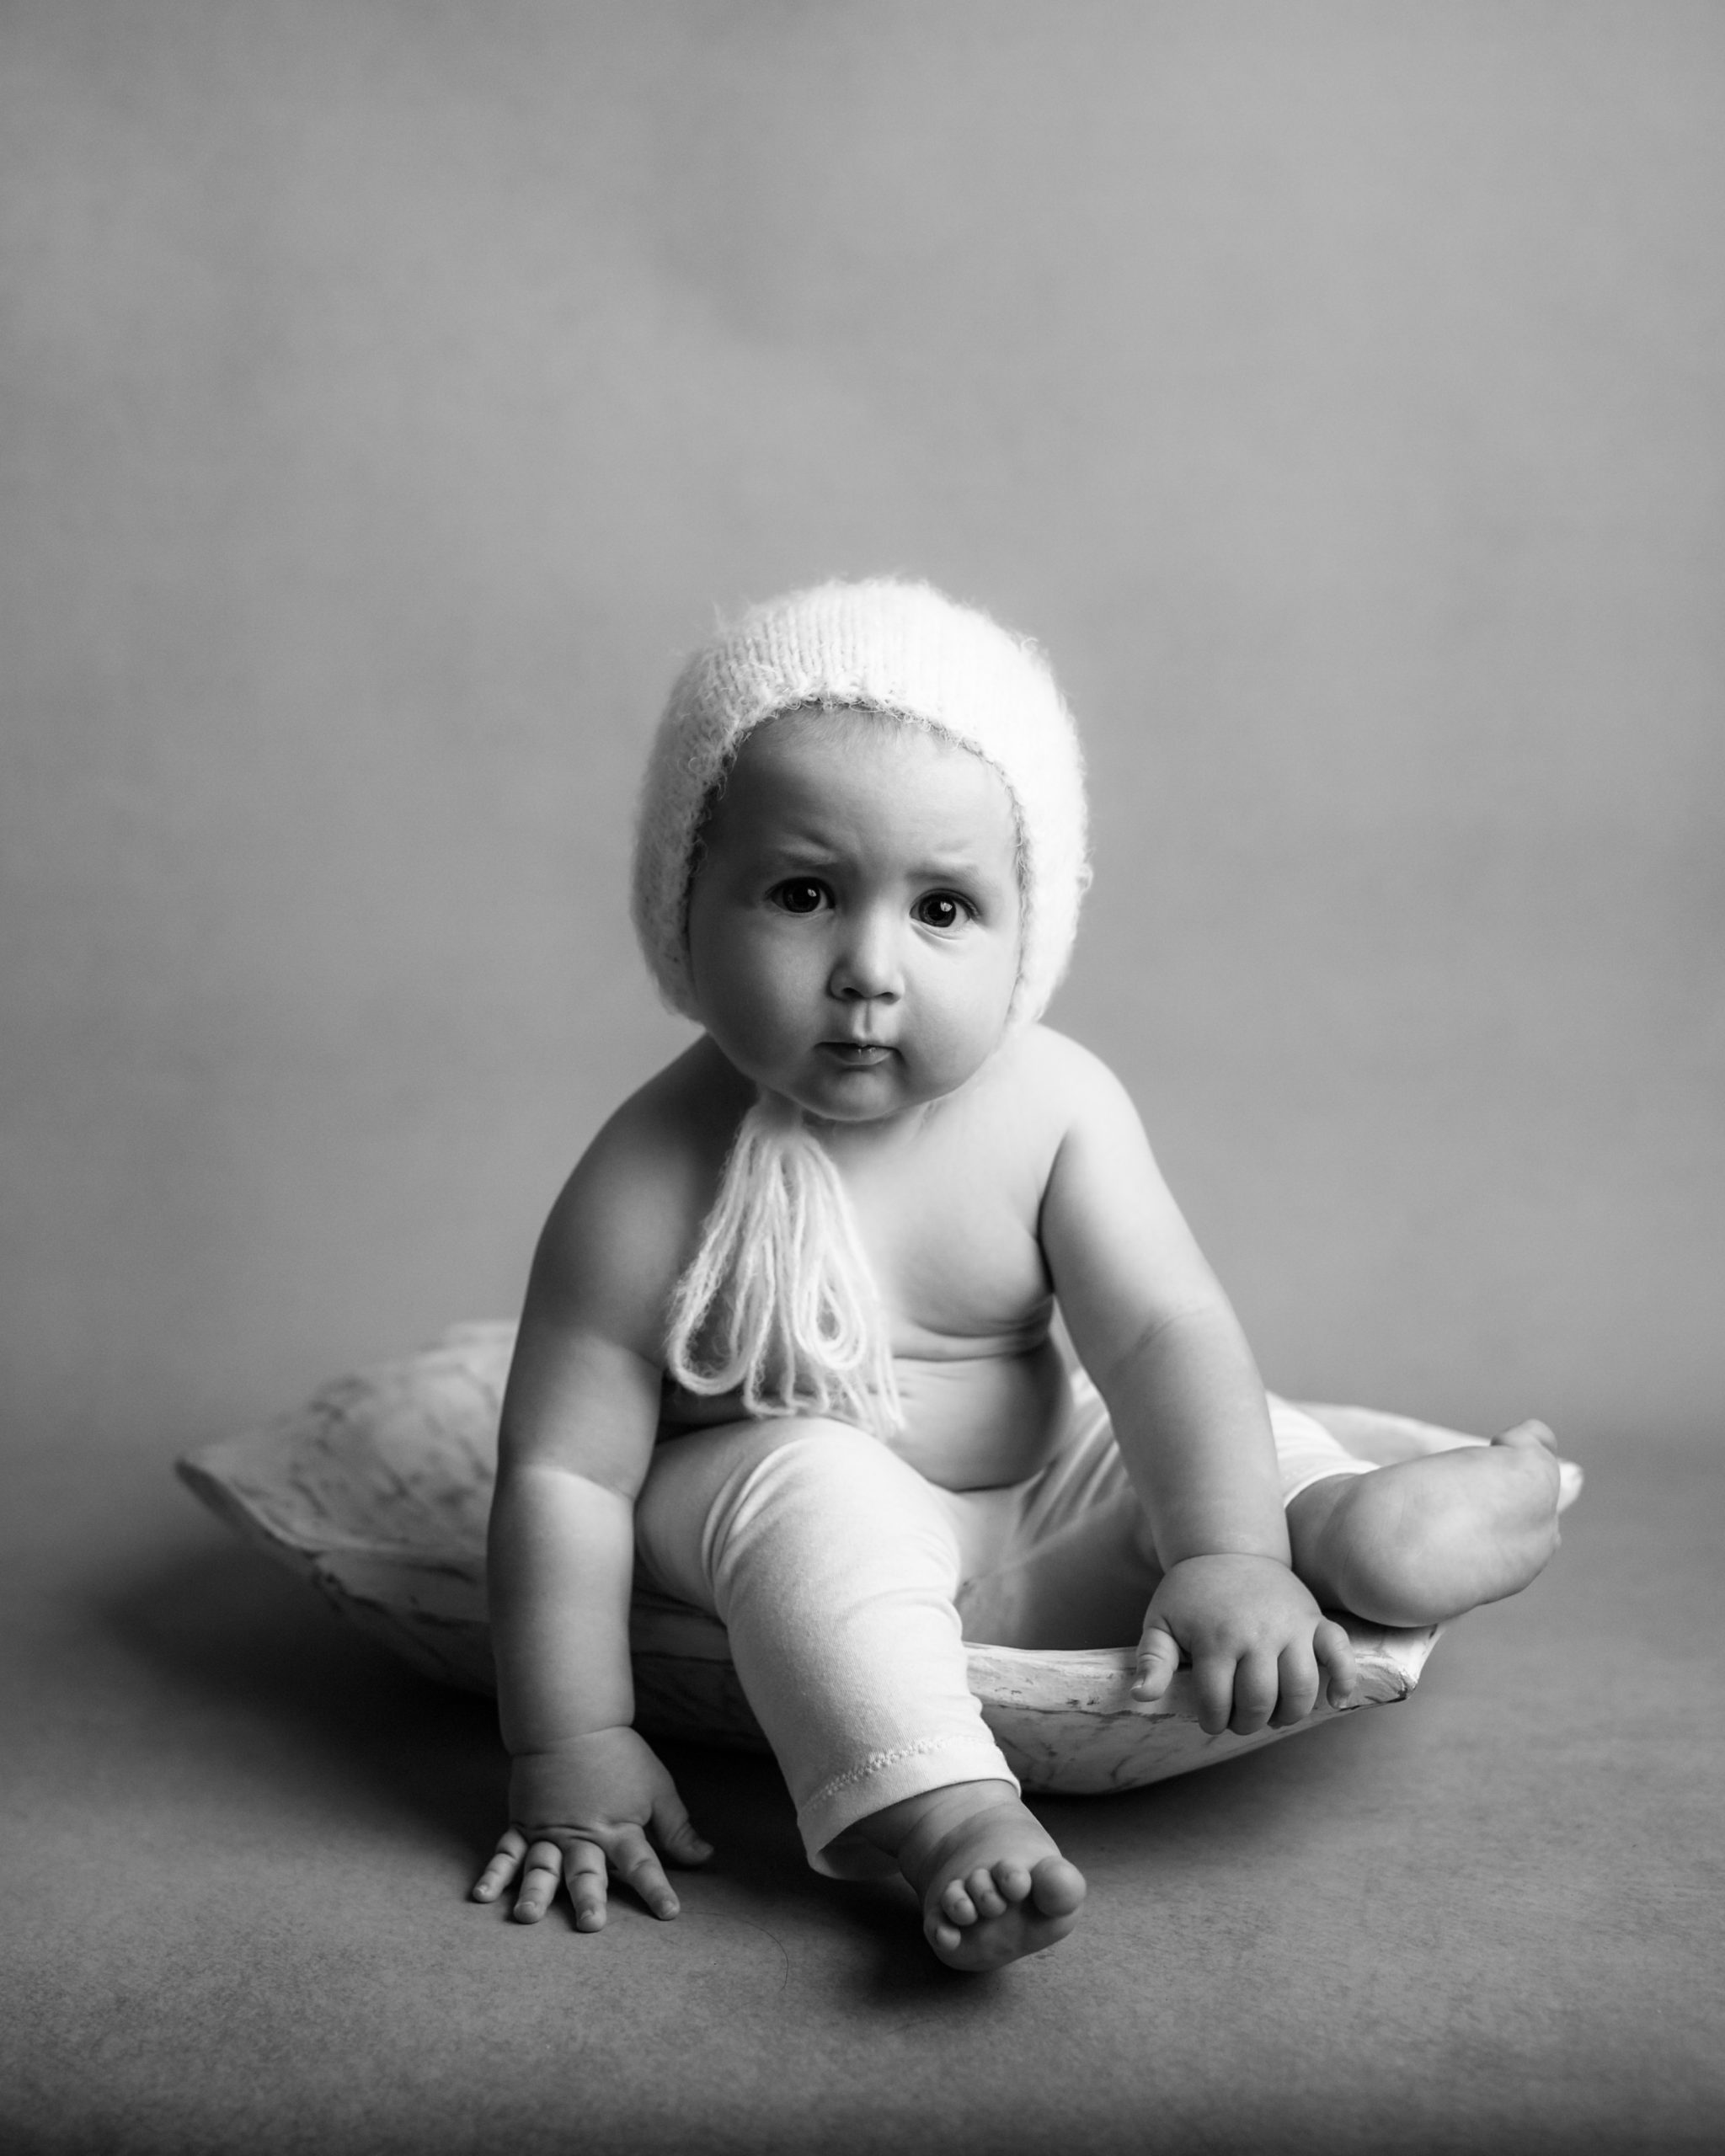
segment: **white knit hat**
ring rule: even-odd
[[[752,608],[688,660],[674,687],[649,760],[638,812],[632,913],[647,962],[668,1005],[695,1016],[687,944],[687,908],[700,823],[745,738],[765,720],[799,707],[866,708],[921,724],[981,756],[1006,782],[1017,821],[1023,923],[1019,974],[1008,1023],[1023,1026],[1039,1017],[1066,967],[1088,874],[1082,758],[1072,721],[1041,652],[978,611],[959,605],[925,584],[883,579],[816,585]]]

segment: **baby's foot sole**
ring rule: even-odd
[[[949,1967],[968,1972],[985,1972],[1056,1945],[1076,1927],[1087,1890],[1081,1873],[1063,1857],[1052,1854],[1029,1865],[1012,1859],[975,1868],[930,1897],[925,1914],[925,1934],[937,1955]]]
[[[1578,1469],[1566,1476],[1551,1433],[1541,1422],[1517,1425],[1490,1442],[1443,1449],[1362,1474],[1321,1482],[1296,1498],[1288,1510],[1297,1572],[1326,1606],[1348,1609],[1371,1623],[1416,1627],[1435,1625],[1522,1590],[1536,1577],[1559,1545],[1558,1513],[1579,1486]]]
[[[1085,1897],[1086,1882],[1007,1781],[990,1779],[945,1785],[900,1801],[857,1822],[862,1837],[892,1857],[922,1903],[925,1935],[939,1958],[958,1970],[987,1971],[1055,1945],[1072,1930]]]
[[[923,1898],[925,1934],[937,1955],[949,1966],[968,1971],[987,1971],[1055,1945],[1074,1928],[1086,1892],[1083,1876],[1063,1857],[1043,1826],[1006,1785],[962,1784],[931,1793],[920,1828],[898,1853],[906,1876]]]

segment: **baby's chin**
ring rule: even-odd
[[[920,1071],[895,1055],[881,1061],[859,1065],[838,1063],[777,1083],[769,1078],[760,1081],[793,1099],[812,1119],[845,1127],[883,1123],[919,1113],[964,1091],[990,1057],[954,1070]]]
[[[709,1024],[708,1039],[740,1078],[766,1092],[794,1102],[812,1120],[840,1127],[884,1123],[919,1111],[962,1091],[996,1054],[1007,1034],[984,1050],[932,1056],[908,1046],[881,1044],[876,1053],[860,1054],[839,1043],[821,1043],[804,1052],[782,1056],[761,1056],[737,1038],[724,1038]]]
[[[918,1086],[889,1063],[816,1072],[779,1087],[814,1120],[841,1125],[858,1126],[886,1122],[927,1106],[931,1101],[943,1097],[947,1088]]]

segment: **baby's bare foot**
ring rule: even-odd
[[[1055,1842],[1006,1782],[987,1781],[952,1785],[891,1807],[862,1825],[864,1834],[895,1855],[905,1876],[922,1899],[925,1935],[939,1958],[956,1969],[987,1972],[1057,1944],[1074,1928],[1087,1891],[1082,1874],[1061,1855]]]
[[[1551,1433],[1542,1422],[1519,1424],[1488,1444],[1477,1443],[1418,1457],[1365,1475],[1331,1479],[1301,1493],[1288,1508],[1296,1570],[1323,1603],[1392,1626],[1432,1625],[1522,1590],[1539,1574],[1558,1546],[1558,1516],[1580,1492],[1580,1470],[1557,1457]]]
[[[911,1881],[923,1892],[925,1933],[938,1956],[956,1969],[988,1971],[1058,1943],[1075,1927],[1087,1889],[1082,1874],[1065,1859],[1023,1805],[1014,1799],[974,1815],[937,1844],[921,1881]]]

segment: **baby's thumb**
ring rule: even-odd
[[[1178,1669],[1179,1662],[1179,1648],[1172,1634],[1158,1624],[1146,1628],[1142,1636],[1138,1651],[1136,1673],[1132,1688],[1133,1698],[1142,1702],[1151,1702],[1162,1697]]]
[[[661,1848],[674,1861],[686,1865],[699,1865],[713,1854],[713,1847],[696,1831],[681,1801],[673,1796],[661,1797],[653,1808],[652,1823]]]

